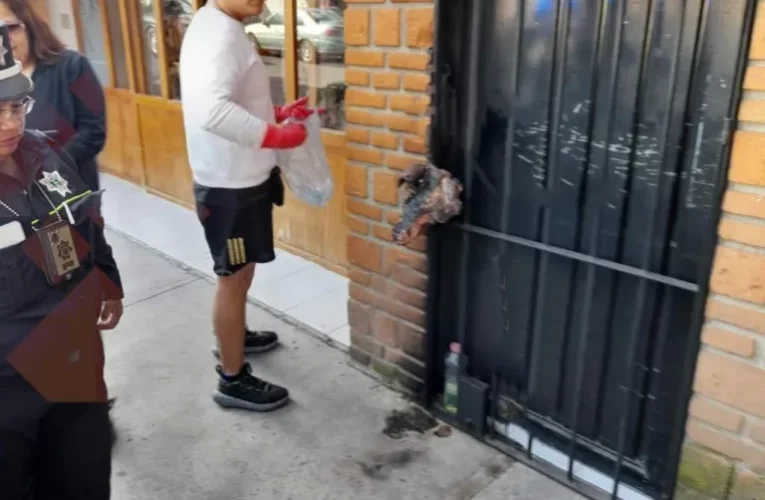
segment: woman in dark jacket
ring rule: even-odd
[[[103,232],[98,193],[91,190],[77,173],[75,164],[58,155],[45,135],[25,129],[25,117],[34,106],[31,80],[23,74],[20,62],[14,60],[8,26],[0,22],[0,222],[0,497],[4,500],[60,500],[109,500],[112,439],[104,377],[104,352],[100,332],[116,327],[122,315],[122,288],[119,272]]]
[[[67,50],[45,22],[30,6],[29,0],[0,0],[0,20],[8,24],[15,58],[21,62],[24,73],[34,81],[35,88],[31,96],[37,102],[27,118],[27,128],[40,130],[53,138],[63,149],[62,154],[70,157],[77,166],[81,177],[92,190],[99,190],[99,181],[96,157],[105,145],[105,104],[103,90],[88,60],[76,51]]]

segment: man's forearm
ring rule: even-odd
[[[264,138],[268,123],[256,117],[229,99],[221,98],[213,102],[205,112],[205,118],[202,126],[204,130],[236,143],[250,147],[260,147]]]

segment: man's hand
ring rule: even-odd
[[[301,121],[305,120],[315,112],[318,112],[321,116],[327,111],[322,108],[317,109],[307,108],[308,98],[307,96],[281,107],[277,106],[275,108],[275,115],[277,123],[281,123],[288,118],[292,118]]]
[[[107,300],[103,302],[100,316],[97,325],[100,330],[113,330],[119,323],[123,313],[123,305],[121,300]]]

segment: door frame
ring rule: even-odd
[[[684,429],[689,415],[689,407],[693,393],[693,384],[698,356],[701,346],[701,332],[705,319],[705,309],[715,254],[719,237],[717,229],[722,213],[723,198],[728,185],[727,174],[731,159],[733,137],[738,125],[738,110],[742,100],[744,80],[758,2],[754,0],[745,0],[744,29],[741,36],[731,97],[728,104],[727,137],[719,157],[719,177],[714,196],[715,202],[701,255],[699,286],[689,326],[689,342],[682,355],[682,377],[680,385],[683,396],[675,403],[673,411],[678,426],[671,439],[667,475],[672,482],[661,498],[671,498],[676,484],[685,435]],[[439,367],[443,353],[439,332],[441,325],[439,319],[440,297],[443,292],[440,273],[443,269],[442,243],[449,229],[460,225],[458,221],[452,221],[443,226],[434,226],[430,231],[427,243],[428,271],[429,280],[427,289],[424,390],[419,399],[422,404],[437,416],[478,439],[560,483],[590,498],[603,498],[603,492],[571,478],[563,471],[532,456],[530,449],[522,450],[490,436],[492,432],[478,431],[483,425],[474,426],[465,424],[443,410],[438,399],[442,377]],[[439,28],[450,6],[443,0],[435,0],[436,16],[433,53],[433,81],[442,82],[445,59],[441,48],[444,35]],[[449,118],[441,115],[437,104],[432,114],[429,143],[437,147],[440,131],[447,127]],[[444,90],[442,85],[434,85],[433,102],[439,104]],[[482,383],[466,376],[460,383],[460,390],[465,385]],[[475,390],[488,390],[485,384]]]

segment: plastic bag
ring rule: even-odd
[[[332,196],[334,188],[332,173],[329,167],[320,133],[321,125],[320,118],[316,112],[303,121],[307,131],[307,139],[301,146],[291,149],[278,151],[279,164],[283,173],[285,181],[289,189],[298,199],[314,206],[320,207],[326,204]]]

